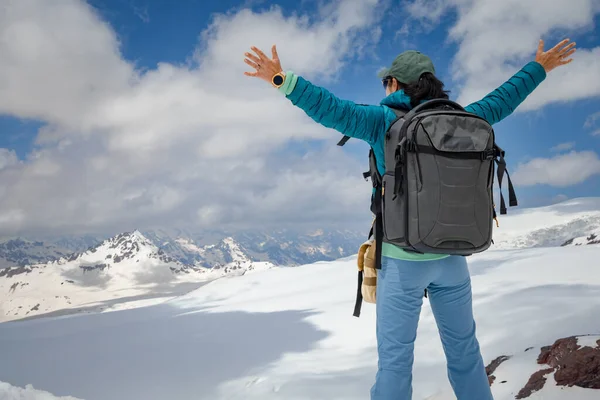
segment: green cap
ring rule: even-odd
[[[388,76],[395,77],[400,83],[409,84],[418,81],[420,77],[423,73],[428,72],[435,74],[435,68],[430,58],[418,51],[414,50],[408,50],[397,56],[390,67],[383,70],[377,75],[382,79]]]

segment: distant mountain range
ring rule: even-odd
[[[194,233],[178,230],[147,230],[139,232],[159,249],[172,258],[185,265],[209,268],[226,265],[233,260],[226,240],[235,242],[245,257],[250,260],[269,262],[275,265],[288,266],[301,265],[318,261],[330,261],[353,254],[364,239],[364,233],[349,231],[318,231],[306,234],[293,233],[288,231],[229,234],[223,233]],[[34,239],[18,238],[0,241],[0,268],[12,266],[24,266],[45,263],[89,250],[101,244],[106,238],[88,235],[84,236],[61,237],[44,241]]]

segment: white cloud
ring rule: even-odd
[[[110,26],[99,19],[90,6],[79,0],[67,0],[50,3],[38,0],[21,0],[5,3],[0,10],[0,92],[0,112],[24,118],[38,118],[51,123],[80,126],[82,121],[98,106],[112,98],[128,86],[129,81],[135,77],[132,66],[121,58],[117,38]],[[80,124],[73,124],[75,117]]]
[[[0,170],[17,165],[18,163],[18,158],[15,152],[12,150],[4,148],[0,148]]]
[[[243,54],[252,44],[267,50],[276,43],[285,69],[292,69],[310,79],[333,80],[346,61],[361,55],[366,46],[378,39],[377,21],[383,9],[377,0],[340,0],[324,8],[321,17],[302,15],[284,16],[278,7],[259,14],[246,9],[218,16],[201,34],[198,49],[190,49],[190,62],[181,66],[162,62],[157,68],[142,73],[120,55],[118,39],[111,27],[86,4],[78,0],[67,0],[51,4],[43,0],[25,0],[4,5],[0,13],[0,113],[26,118],[36,118],[48,123],[39,132],[36,149],[22,162],[0,170],[0,230],[8,233],[47,229],[54,232],[127,229],[145,226],[189,224],[202,227],[225,223],[234,226],[307,221],[328,224],[359,219],[357,211],[368,219],[369,186],[360,178],[367,161],[358,163],[335,147],[336,133],[319,126],[266,83],[244,76]],[[307,140],[317,140],[308,160],[286,154],[289,144]]]
[[[443,15],[447,12],[451,5],[448,1],[442,0],[414,0],[414,1],[406,3],[405,11],[413,18],[421,22],[425,22],[432,26],[439,23]]]
[[[150,22],[150,18],[149,14],[148,9],[145,5],[145,7],[136,7],[138,6],[132,4],[132,8],[136,16],[145,23],[149,23]]]
[[[596,113],[589,115],[584,124],[584,128],[592,130],[591,131],[591,135],[594,136],[600,136],[600,127],[597,122],[600,118],[600,112],[596,112]]]
[[[458,100],[462,105],[478,100],[510,77],[527,62],[534,60],[539,38],[545,39],[546,50],[568,35],[583,35],[594,29],[594,18],[600,11],[600,3],[596,0],[555,0],[550,3],[545,0],[522,1],[518,0],[450,0],[444,3],[432,0],[416,0],[408,9],[417,21],[439,22],[440,16],[451,9],[456,11],[457,18],[449,33],[449,39],[458,43],[459,49],[452,65],[453,78],[463,83]],[[588,98],[600,95],[600,47],[585,49],[578,46],[573,62],[567,66],[561,67],[551,72],[541,86],[536,89],[520,107],[520,111],[537,109],[547,104]]]
[[[597,120],[600,120],[600,111],[599,111],[588,116],[584,124],[584,128],[591,128],[595,126]]]
[[[562,143],[555,146],[551,148],[551,151],[560,152],[566,151],[571,149],[575,147],[575,142],[565,142],[567,143]]]
[[[566,154],[562,154],[551,158],[536,158],[526,163],[518,165],[514,173],[514,183],[523,186],[531,186],[540,184],[561,187],[565,187],[578,184],[597,174],[600,174],[600,160],[597,154],[592,151],[572,151]]]
[[[27,384],[24,388],[13,386],[7,383],[0,381],[0,399],[7,400],[81,400],[71,396],[55,396],[49,392],[35,389],[31,384]]]

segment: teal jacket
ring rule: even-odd
[[[386,97],[377,105],[360,105],[351,101],[339,99],[324,88],[315,85],[290,71],[286,75],[285,82],[281,90],[294,105],[300,108],[315,121],[326,127],[334,129],[347,136],[363,140],[371,146],[375,155],[379,172],[383,175],[385,171],[384,154],[384,141],[386,132],[396,117],[391,108],[411,109],[410,98],[401,90]],[[511,114],[546,77],[545,69],[538,62],[530,62],[499,87],[480,100],[465,107],[466,111],[473,113],[485,119],[492,125],[498,123]],[[415,260],[428,260],[440,258],[440,256],[428,255],[413,255],[387,245],[384,254],[395,258]]]

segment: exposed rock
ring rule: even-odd
[[[3,277],[10,278],[17,275],[23,274],[27,274],[31,272],[32,272],[32,267],[26,266],[21,266],[19,267],[11,267],[0,269],[0,278]]]
[[[551,373],[555,370],[552,368],[547,368],[536,372],[532,375],[527,383],[519,392],[515,398],[518,399],[523,399],[529,397],[533,393],[542,389],[547,379],[546,375]]]
[[[80,266],[79,268],[83,270],[84,273],[96,270],[99,270],[103,271],[105,269],[109,268],[109,265],[105,264],[97,264],[93,266]]]
[[[580,347],[577,343],[577,338],[573,336],[571,337],[565,338],[557,340],[548,350],[543,349],[538,360],[538,364],[546,364],[554,368],[560,367],[561,362],[567,355],[571,354],[576,351]]]
[[[579,345],[577,350],[566,354],[559,360],[558,369],[554,376],[557,384],[563,386],[576,386],[591,389],[600,389],[600,347],[593,348],[589,347],[579,347]]]
[[[568,240],[561,245],[561,247],[569,246],[569,245],[573,244],[573,243],[575,239],[576,238],[572,238]]]
[[[538,355],[537,363],[539,364],[543,364],[547,363],[548,359],[550,355],[550,351],[552,347],[553,346],[545,346],[541,348],[541,351],[539,357]]]
[[[596,347],[582,346],[578,344],[578,337],[572,336],[557,340],[552,346],[546,346],[542,347],[537,360],[538,364],[552,367],[535,372],[530,378],[525,387],[521,390],[516,398],[521,399],[528,397],[534,392],[542,389],[546,381],[546,375],[554,372],[554,379],[557,385],[562,386],[577,386],[582,388],[595,389],[600,389],[600,339],[596,343]]]
[[[496,378],[493,374],[498,367],[504,362],[511,358],[509,357],[511,356],[503,356],[505,355],[498,357],[491,362],[487,367],[486,365],[486,373],[488,376],[488,380],[490,385],[492,385]]]

